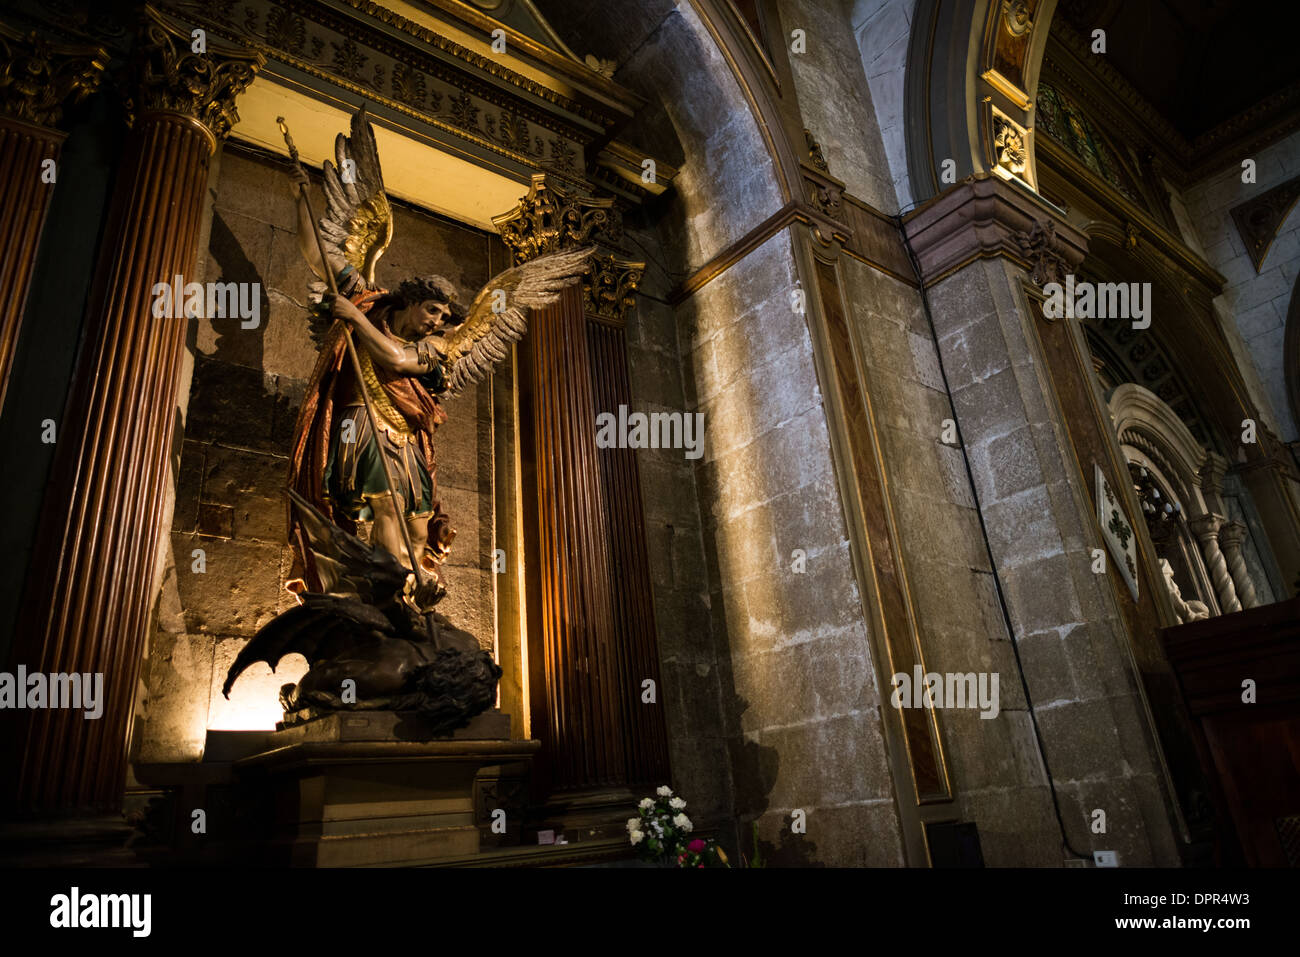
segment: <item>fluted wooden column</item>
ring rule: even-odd
[[[0,85],[0,185],[6,198],[0,210],[0,322],[0,408],[4,402],[41,232],[57,178],[57,164],[52,177],[47,174],[47,160],[57,161],[66,134],[57,128],[65,102],[75,102],[95,91],[109,57],[102,48],[51,44],[36,34],[21,35],[0,22],[0,75],[9,79]]]
[[[531,410],[536,516],[535,574],[529,576],[541,634],[531,640],[530,685],[534,733],[542,738],[546,791],[552,795],[595,790],[614,791],[668,780],[667,746],[661,705],[642,702],[642,681],[659,682],[658,657],[635,452],[627,449],[597,449],[595,415],[629,403],[624,318],[643,266],[602,255],[590,265],[584,288],[571,286],[556,305],[532,313],[526,350]],[[538,175],[518,209],[494,220],[518,263],[557,250],[590,244],[619,228],[612,202],[568,194]]]
[[[195,262],[198,230],[211,155],[237,118],[233,104],[263,62],[262,56],[231,47],[193,54],[189,32],[147,8],[137,37],[127,89],[131,133],[122,157],[87,314],[83,346],[67,410],[59,424],[58,448],[18,639],[18,658],[30,671],[104,674],[104,716],[94,721],[73,710],[27,711],[28,724],[18,750],[17,801],[25,809],[112,808],[120,803],[126,763],[126,736],[152,601],[151,585],[169,479],[168,463],[187,322],[152,317],[153,287],[179,274],[188,277]]]

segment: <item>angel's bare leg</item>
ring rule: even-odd
[[[399,496],[384,494],[369,498],[374,514],[373,538],[376,542],[390,551],[407,567],[412,567],[412,562],[404,541],[398,516],[404,509],[404,500]],[[440,577],[427,558],[428,516],[406,518],[407,528],[414,554],[414,563],[420,583],[436,583]]]
[[[412,564],[402,533],[400,516],[404,510],[404,501],[401,497],[390,492],[367,497],[374,514],[373,539],[393,554],[403,564],[409,568]]]
[[[431,568],[431,562],[427,559],[428,516],[421,517],[408,517],[407,522],[408,533],[415,553],[417,563],[420,567],[422,577],[437,578],[436,568]]]

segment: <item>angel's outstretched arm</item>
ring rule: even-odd
[[[326,278],[311,216],[306,199],[306,191],[310,181],[300,166],[295,166],[290,174],[291,192],[297,201],[297,233],[300,250],[305,260],[316,276],[322,280]],[[347,265],[342,255],[327,247],[327,255],[336,278]]]

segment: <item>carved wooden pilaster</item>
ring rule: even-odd
[[[582,287],[569,287],[556,305],[534,312],[522,353],[529,426],[525,424],[525,495],[535,496],[535,527],[528,531],[530,560],[537,573],[528,581],[532,729],[542,739],[541,790],[553,795],[598,789],[619,790],[668,780],[667,747],[661,705],[641,702],[644,680],[660,683],[653,611],[635,452],[627,449],[598,449],[595,440],[596,414],[630,404],[624,322],[645,264],[625,260],[602,249],[592,260]],[[622,223],[612,201],[572,194],[538,174],[521,206],[494,221],[518,263],[555,251],[619,238]]]
[[[1237,595],[1233,579],[1229,571],[1227,561],[1220,546],[1219,536],[1225,520],[1222,516],[1207,514],[1189,521],[1189,525],[1201,543],[1206,565],[1218,598],[1220,607],[1225,614],[1243,610]]]
[[[0,209],[0,249],[5,250],[0,262],[0,408],[3,404],[41,231],[57,179],[57,162],[65,134],[58,129],[64,105],[81,100],[96,90],[109,56],[102,48],[49,43],[34,33],[23,36],[0,22],[0,185],[7,199]]]
[[[1229,572],[1233,581],[1236,593],[1242,608],[1248,609],[1258,606],[1258,601],[1250,575],[1246,566],[1242,548],[1247,530],[1245,525],[1239,522],[1226,522],[1219,533],[1218,540],[1227,562]]]
[[[18,803],[34,809],[113,807],[120,802],[126,762],[127,732],[150,611],[154,567],[169,488],[169,464],[186,322],[152,317],[153,286],[193,269],[210,160],[219,141],[237,119],[234,100],[250,84],[264,59],[259,55],[210,43],[205,54],[192,53],[190,33],[146,6],[133,50],[127,104],[133,131],[125,146],[89,303],[82,354],[65,418],[59,423],[58,448],[16,649],[29,671],[103,673],[104,717],[87,721],[76,711],[28,712],[29,725],[20,742],[16,786]]]

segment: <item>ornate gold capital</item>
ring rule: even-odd
[[[107,52],[101,47],[50,43],[34,32],[24,35],[0,22],[0,114],[39,126],[54,127],[60,122],[64,105],[77,102],[97,90],[109,58]]]
[[[516,264],[528,261],[541,255],[586,245],[598,240],[617,241],[622,235],[622,218],[611,197],[603,199],[583,195],[558,186],[544,174],[534,174],[529,192],[512,211],[492,218],[503,240],[511,250]]]
[[[213,43],[203,36],[203,52],[195,52],[196,39],[190,31],[146,5],[144,9],[131,64],[131,77],[126,102],[128,123],[133,126],[142,114],[155,111],[175,113],[194,119],[204,126],[217,141],[224,139],[238,119],[235,100],[246,90],[265,61],[260,53],[241,47]]]
[[[585,313],[619,323],[625,322],[629,310],[634,307],[636,288],[644,273],[646,263],[623,260],[613,256],[596,255],[589,262],[589,271],[583,283]]]

